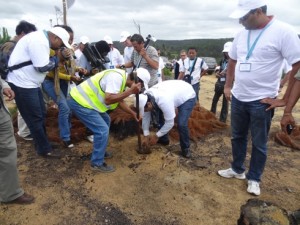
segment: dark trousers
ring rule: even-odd
[[[219,120],[225,123],[227,119],[228,111],[228,102],[225,97],[224,92],[224,84],[219,82],[218,81],[215,85],[215,93],[212,101],[211,110],[215,115],[216,113],[217,105],[220,97],[223,95],[222,106]]]
[[[52,151],[52,147],[47,137],[45,123],[46,113],[46,109],[42,93],[40,88],[23,88],[16,86],[12,83],[9,83],[10,86],[15,93],[15,101],[21,115],[29,128],[34,141],[36,150],[38,154],[43,155],[47,153]]]

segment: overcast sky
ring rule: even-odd
[[[170,0],[166,1],[162,0],[75,0],[74,5],[67,10],[67,22],[73,29],[75,33],[75,41],[79,40],[80,36],[85,35],[89,37],[91,41],[97,41],[102,40],[105,35],[111,36],[114,41],[120,40],[120,33],[125,30],[131,33],[139,33],[133,21],[133,20],[140,25],[142,34],[144,37],[150,34],[161,40],[175,40],[209,38],[225,38],[232,37],[242,26],[238,24],[238,20],[229,18],[229,14],[233,11],[237,4],[238,0],[191,0],[187,1],[179,0]],[[25,19],[35,24],[38,29],[50,29],[52,19],[52,25],[63,23],[62,19],[58,18],[56,14],[55,6],[59,7],[62,12],[62,0],[1,0],[0,19],[0,27],[7,27],[10,36],[15,36],[15,27],[21,19]],[[292,25],[299,34],[300,32],[300,0],[267,0],[268,4],[268,15],[275,15],[275,17]]]

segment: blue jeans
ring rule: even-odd
[[[104,162],[104,157],[109,138],[110,118],[107,113],[100,113],[95,110],[83,107],[70,97],[68,100],[69,105],[72,111],[83,124],[92,131],[94,136],[93,149],[91,160],[91,165],[101,166]]]
[[[242,173],[246,170],[244,164],[246,156],[247,151],[248,133],[249,128],[251,133],[252,139],[252,150],[249,169],[246,175],[248,180],[260,181],[265,165],[267,157],[267,147],[268,135],[271,123],[272,118],[274,114],[274,110],[266,111],[268,105],[260,103],[260,100],[249,102],[242,102],[238,100],[232,95],[231,112],[231,127],[232,137],[231,141],[232,145],[232,152],[233,156],[232,169],[238,173]]]
[[[200,80],[199,82],[192,85],[193,88],[196,94],[196,104],[199,100],[199,96],[200,86]]]
[[[15,101],[21,115],[29,128],[34,141],[36,150],[38,154],[42,155],[52,151],[52,147],[47,137],[45,123],[46,113],[46,109],[42,93],[40,88],[23,88],[16,86],[12,83],[9,83],[10,86],[15,93]]]
[[[42,84],[43,89],[47,94],[58,106],[59,112],[58,117],[58,121],[60,133],[60,138],[64,141],[69,141],[70,139],[70,131],[71,125],[70,121],[71,117],[71,111],[68,105],[67,100],[67,96],[68,84],[66,81],[60,80],[60,96],[58,99],[55,92],[54,83],[54,81],[52,80],[45,79],[43,83]]]
[[[178,111],[177,120],[178,130],[180,138],[180,142],[181,150],[189,149],[190,145],[190,141],[188,124],[188,120],[193,109],[195,105],[196,100],[197,99],[194,98],[190,99],[178,107]]]

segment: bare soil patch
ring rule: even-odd
[[[90,162],[87,156],[91,151],[92,144],[84,140],[77,143],[74,148],[70,150],[62,148],[66,156],[59,160],[42,159],[36,155],[31,142],[22,140],[16,136],[18,144],[18,166],[21,183],[26,192],[33,194],[36,198],[35,203],[27,206],[13,205],[0,205],[0,225],[80,225],[84,224],[137,225],[231,225],[236,224],[240,214],[240,207],[251,198],[256,198],[274,203],[289,211],[294,211],[300,208],[300,151],[285,147],[274,142],[274,135],[280,128],[279,123],[282,113],[282,109],[277,109],[273,121],[269,143],[269,153],[266,167],[261,185],[262,193],[259,197],[250,196],[246,191],[246,181],[226,179],[220,177],[216,174],[217,170],[230,167],[231,158],[230,127],[203,137],[198,141],[192,143],[192,149],[195,156],[192,160],[186,160],[179,156],[179,141],[172,140],[171,146],[165,147],[158,145],[152,148],[152,153],[148,155],[140,155],[136,153],[137,145],[137,137],[130,137],[120,141],[111,136],[108,148],[114,152],[114,158],[106,160],[109,164],[113,164],[116,168],[116,172],[109,174],[96,173],[90,170]],[[216,77],[212,76],[203,77],[201,82],[200,101],[201,106],[210,109]],[[295,109],[295,118],[300,121],[299,102]],[[248,167],[249,159],[249,153],[246,163]]]

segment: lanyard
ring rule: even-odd
[[[221,69],[224,70],[227,68],[228,61],[224,60],[222,64],[222,65]]]
[[[252,54],[253,51],[258,41],[262,34],[272,23],[273,22],[269,22],[261,31],[255,40],[250,49],[249,50],[250,44],[250,38],[251,30],[248,31],[247,47],[248,51],[246,58],[246,60],[248,60]]]

